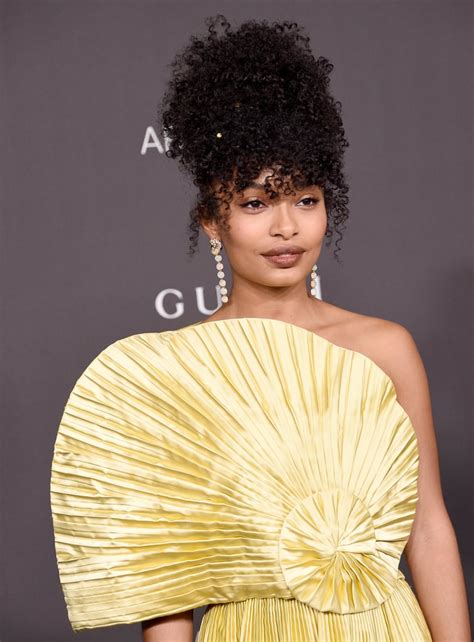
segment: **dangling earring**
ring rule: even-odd
[[[312,268],[310,285],[311,287],[311,295],[316,298],[321,299],[321,285],[320,276],[316,272],[317,268],[317,264],[315,263]]]
[[[220,240],[215,238],[211,238],[209,242],[211,246],[211,251],[214,256],[216,262],[217,274],[219,281],[221,300],[224,304],[228,302],[226,283],[225,276],[223,269],[222,257],[220,254],[222,244]]]

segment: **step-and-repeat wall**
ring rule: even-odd
[[[121,0],[11,0],[0,4],[1,31],[2,185],[2,483],[1,642],[65,642],[77,640],[70,627],[56,569],[49,499],[50,462],[58,424],[69,392],[82,370],[105,346],[126,335],[180,328],[212,314],[219,304],[215,262],[203,233],[195,256],[188,256],[188,213],[193,203],[195,187],[165,153],[168,142],[157,124],[157,108],[169,77],[169,63],[192,34],[204,34],[206,17],[224,13],[234,28],[245,19],[289,20],[302,24],[311,37],[312,52],[333,62],[332,91],[343,106],[343,119],[350,146],[346,153],[346,171],[350,187],[350,215],[338,264],[326,247],[318,263],[323,299],[350,310],[397,321],[408,328],[417,342],[429,375],[446,503],[458,535],[467,581],[472,580],[472,540],[466,508],[467,488],[472,487],[469,418],[470,270],[471,176],[472,166],[469,44],[471,17],[469,3],[420,1],[244,2]],[[83,642],[140,640],[139,624],[81,632]],[[203,610],[196,611],[196,632]]]

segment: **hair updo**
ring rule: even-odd
[[[241,192],[266,168],[272,171],[271,184],[265,181],[265,192],[273,199],[281,192],[287,195],[312,184],[320,186],[323,190],[328,221],[326,246],[330,244],[334,232],[338,234],[334,255],[337,261],[338,246],[348,214],[348,188],[343,171],[343,154],[347,145],[341,115],[341,103],[334,100],[329,90],[329,76],[334,66],[322,55],[316,60],[310,51],[309,38],[297,24],[286,21],[269,25],[266,20],[245,22],[235,31],[231,31],[230,24],[222,14],[206,20],[209,34],[204,37],[191,36],[190,43],[177,53],[171,64],[172,74],[158,111],[161,129],[170,142],[165,156],[177,159],[181,167],[192,176],[199,193],[190,215],[190,254],[194,253],[198,241],[201,219],[217,220],[228,229],[227,221],[222,212],[222,205],[228,210],[234,191]]]

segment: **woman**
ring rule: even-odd
[[[324,239],[339,234],[347,217],[347,186],[342,171],[345,140],[339,105],[329,93],[330,62],[312,57],[307,40],[295,24],[245,23],[234,33],[222,15],[211,21],[208,39],[196,39],[177,56],[161,119],[170,140],[169,156],[180,160],[201,191],[190,222],[193,244],[201,228],[208,237],[216,265],[222,305],[209,319],[177,330],[132,335],[110,345],[95,358],[76,383],[65,408],[55,446],[50,487],[59,572],[74,630],[142,621],[144,642],[191,642],[194,608],[206,605],[198,642],[423,642],[468,642],[470,638],[465,589],[455,535],[443,500],[426,373],[411,334],[399,324],[348,311],[319,299],[316,266]],[[398,567],[404,551],[414,580],[417,598]],[[222,253],[224,248],[232,274],[232,293],[228,291]],[[311,271],[311,295],[304,280]]]

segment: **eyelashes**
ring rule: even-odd
[[[253,199],[242,205],[240,206],[244,209],[251,210],[256,210],[260,208],[252,207],[247,207],[253,203],[259,203],[263,204],[261,200],[259,199]],[[305,197],[299,201],[300,203],[306,201],[312,201],[314,206],[315,205],[320,202],[320,199],[312,197]]]

